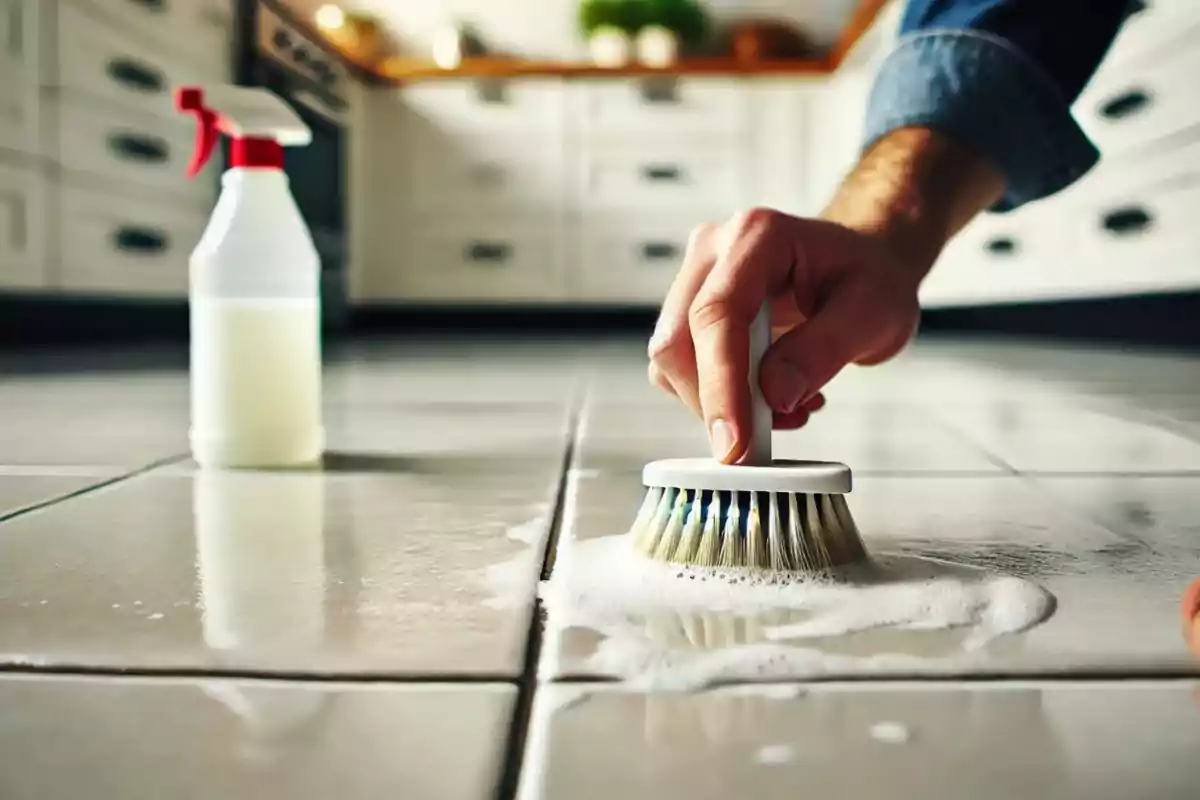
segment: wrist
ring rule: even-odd
[[[917,285],[925,277],[950,239],[978,213],[995,203],[1004,195],[1003,177],[980,156],[928,128],[899,129],[881,138],[860,160],[840,186],[821,217],[876,239],[886,248]]]

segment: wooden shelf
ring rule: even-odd
[[[376,70],[381,78],[399,83],[445,79],[578,78],[619,78],[638,77],[820,75],[829,74],[834,67],[828,59],[814,59],[745,63],[728,58],[688,59],[666,68],[658,68],[635,64],[614,68],[603,68],[584,62],[527,61],[516,59],[486,58],[467,60],[454,69],[443,69],[427,61],[392,58],[383,62]]]
[[[374,64],[364,64],[322,37],[329,47],[354,68],[367,73],[380,82],[399,84],[432,80],[542,78],[603,78],[717,76],[778,77],[827,75],[835,71],[855,42],[865,33],[888,0],[860,0],[851,19],[828,55],[816,58],[745,63],[730,57],[687,59],[667,68],[656,68],[633,63],[619,68],[604,68],[585,62],[528,60],[519,58],[489,57],[471,59],[452,69],[442,69],[429,60],[393,57]]]

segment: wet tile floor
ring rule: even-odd
[[[856,471],[851,505],[872,553],[942,561],[1035,582],[1056,599],[1048,620],[962,657],[960,631],[880,628],[795,642],[767,635],[778,616],[687,609],[647,618],[621,616],[654,658],[702,667],[768,653],[774,661],[758,682],[709,669],[719,685],[675,687],[638,680],[604,652],[606,636],[538,597],[540,577],[562,577],[571,558],[625,531],[642,497],[638,471],[648,459],[705,454],[700,425],[646,384],[641,341],[615,339],[545,342],[408,341],[344,347],[331,354],[324,387],[330,454],[321,472],[276,474],[198,472],[186,456],[187,384],[180,354],[137,352],[6,356],[0,370],[0,798],[163,797],[663,798],[794,797],[799,790],[844,797],[1182,798],[1200,796],[1200,666],[1181,629],[1180,599],[1200,570],[1200,358],[1178,354],[978,341],[924,340],[889,366],[848,370],[828,389],[829,404],[804,430],[776,435],[778,456],[842,460]]]

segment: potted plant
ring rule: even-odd
[[[674,63],[682,46],[692,47],[700,44],[708,34],[709,22],[707,14],[698,0],[643,0],[644,10],[642,20],[643,24],[638,31],[636,43],[639,61],[651,66],[664,67]]]
[[[603,67],[620,67],[629,61],[632,47],[632,37],[642,26],[646,8],[643,0],[584,0],[579,7],[579,24],[593,61]]]

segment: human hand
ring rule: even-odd
[[[1200,660],[1200,579],[1196,579],[1186,590],[1181,602],[1181,607],[1184,639],[1193,654]]]
[[[771,303],[772,343],[760,363],[759,382],[778,429],[798,428],[825,403],[820,391],[846,364],[879,364],[897,354],[914,335],[919,317],[917,289],[924,270],[901,259],[881,237],[830,221],[800,218],[764,208],[737,215],[723,225],[703,224],[693,231],[682,267],[667,296],[649,347],[651,381],[683,402],[706,422],[715,458],[731,464],[743,456],[751,434],[749,328],[766,299]]]

